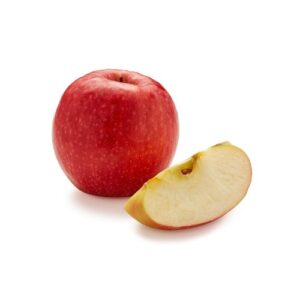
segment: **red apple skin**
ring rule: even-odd
[[[65,174],[77,188],[86,193],[103,196],[120,197],[130,196],[134,193],[149,179],[168,166],[172,159],[176,149],[179,129],[177,111],[171,97],[161,84],[150,78],[135,72],[108,69],[90,73],[74,81],[66,90],[61,99],[53,121],[53,143],[56,156]]]

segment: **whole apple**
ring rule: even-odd
[[[77,188],[84,192],[102,196],[121,197],[130,196],[134,193],[149,179],[168,166],[172,159],[176,149],[178,138],[178,118],[176,108],[170,96],[161,84],[147,76],[132,71],[106,69],[92,72],[74,81],[66,90],[61,99],[54,118],[53,127],[53,143],[57,159],[66,175]]]

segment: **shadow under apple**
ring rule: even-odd
[[[159,241],[177,241],[189,239],[194,238],[201,238],[210,234],[217,230],[226,223],[227,215],[209,223],[190,228],[185,229],[173,230],[164,230],[156,229],[139,224],[136,228],[136,233],[142,237],[142,238]]]
[[[71,198],[74,204],[75,205],[80,208],[96,214],[110,216],[108,217],[119,218],[128,217],[124,209],[124,204],[128,198],[126,197],[122,198],[104,197],[87,194],[76,189],[74,189],[71,194]]]

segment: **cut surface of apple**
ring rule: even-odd
[[[177,229],[186,228],[206,223],[214,220],[224,215],[238,204],[246,194],[250,184],[252,175],[251,163],[248,157],[243,150],[227,142],[225,142],[209,148],[205,151],[196,154],[186,161],[182,163],[166,169],[145,183],[142,188],[138,191],[126,202],[125,207],[126,211],[134,218],[144,224],[152,227],[164,229]]]

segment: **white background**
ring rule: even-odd
[[[300,199],[299,193],[300,177],[299,107],[300,91],[300,2],[287,0],[217,1],[4,1],[0,5],[0,142],[0,298],[4,300],[19,299],[73,299],[231,299],[299,299],[300,261],[299,257]],[[211,145],[227,140],[243,148],[251,159],[253,167],[253,181],[248,194],[239,206],[220,220],[204,226],[188,230],[172,232],[150,229],[138,223],[122,210],[125,199],[113,200],[89,196],[77,191],[65,177],[54,156],[51,139],[51,127],[55,109],[64,90],[74,79],[90,71],[105,68],[118,68],[139,71],[161,82],[174,98],[180,118],[180,138],[174,164]]]

